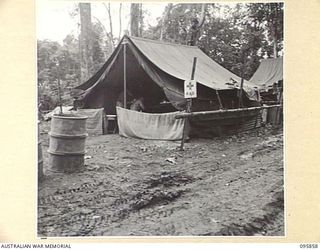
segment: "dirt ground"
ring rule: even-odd
[[[179,151],[180,142],[150,141],[120,137],[118,134],[87,137],[85,167],[76,173],[70,174],[53,173],[47,170],[49,137],[50,122],[41,122],[40,127],[44,162],[45,178],[38,184],[38,236],[44,237],[59,236],[202,236],[229,235],[265,235],[280,236],[284,235],[283,158],[283,130],[266,127],[233,136],[211,139],[192,139],[186,143],[184,151]]]

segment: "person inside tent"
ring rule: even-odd
[[[144,99],[144,97],[139,97],[141,98],[134,99],[132,105],[130,107],[131,110],[137,111],[141,112],[145,110]]]
[[[116,101],[116,106],[124,108],[124,92],[122,91],[118,96],[117,100]],[[127,107],[128,107],[130,103],[130,99],[131,101],[133,97],[131,93],[131,92],[127,91]]]

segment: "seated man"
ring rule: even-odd
[[[130,108],[132,110],[138,111],[140,112],[145,110],[145,107],[143,101],[144,103],[144,97],[140,97],[140,98],[134,100]]]
[[[116,101],[116,106],[124,108],[124,92],[122,91],[118,96],[117,100]],[[127,107],[129,107],[130,99],[131,101],[133,97],[132,95],[128,90],[127,92]]]

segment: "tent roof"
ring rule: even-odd
[[[132,45],[152,63],[162,71],[180,80],[188,80],[191,76],[193,58],[197,56],[197,63],[194,78],[197,82],[212,89],[222,90],[238,88],[240,87],[241,78],[229,71],[209,57],[197,47],[170,43],[135,37],[128,36],[124,36],[119,45],[101,69],[92,77],[86,82],[75,88],[79,89],[86,90],[94,86],[106,76],[110,64],[114,63],[113,57],[116,57],[120,50],[122,49],[121,43],[125,38]],[[252,92],[253,88],[257,88],[259,86],[246,80],[245,79],[243,87],[245,91]]]
[[[259,85],[260,86],[259,88],[267,87],[272,87],[274,83],[279,82],[277,81],[283,80],[283,57],[279,57],[277,58],[273,58],[265,59],[261,60],[261,62],[257,70],[254,74],[250,80],[252,82]]]
[[[203,85],[213,89],[232,89],[235,87],[231,84],[236,81],[238,86],[240,86],[241,78],[229,71],[206,55],[205,53],[195,46],[190,46],[168,43],[136,37],[128,37],[140,51],[154,64],[163,71],[170,75],[182,80],[186,80],[190,79],[192,67],[193,58],[197,56],[197,62],[194,79]],[[244,86],[250,88],[257,87],[255,84],[245,81]]]

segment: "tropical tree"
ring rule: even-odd
[[[272,50],[268,49],[265,51],[270,57],[271,53],[274,57],[278,57],[278,52],[283,49],[283,27],[284,7],[283,3],[257,3],[253,4],[248,4],[247,6],[249,10],[249,14],[255,24],[259,26],[267,31],[268,45],[272,44]]]
[[[142,4],[138,3],[131,3],[130,10],[130,35],[133,36],[140,37],[142,33],[143,29],[143,19]]]
[[[93,28],[92,32],[93,36],[92,38],[93,42],[92,46],[92,52],[93,68],[93,72],[95,72],[99,70],[105,61],[106,57],[109,53],[106,46],[104,33],[103,29],[99,23],[93,23]],[[112,44],[110,49],[109,47],[109,50],[113,48]]]
[[[80,25],[81,29],[79,38],[80,48],[80,56],[81,80],[82,82],[88,80],[88,79],[93,73],[93,41],[92,37],[93,37],[91,17],[91,7],[90,3],[79,3],[80,23]]]
[[[153,27],[148,27],[144,34],[147,38],[156,39],[183,44],[196,45],[203,50],[206,54],[229,70],[247,79],[250,78],[257,68],[260,59],[265,56],[272,56],[272,46],[276,43],[277,52],[282,51],[283,41],[283,4],[278,3],[270,4],[237,4],[232,6],[220,4],[182,4],[168,4],[165,9],[162,18],[158,20],[158,24]]]

